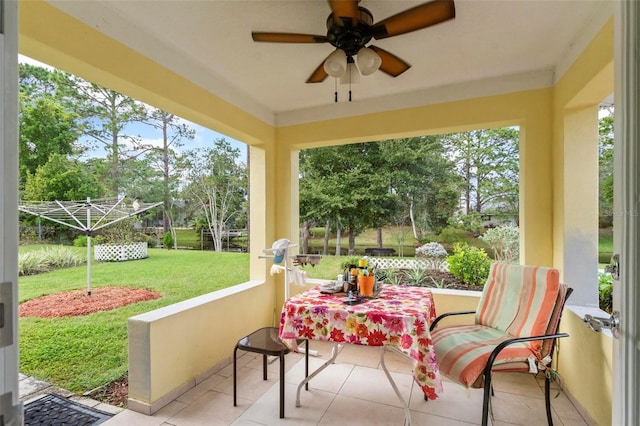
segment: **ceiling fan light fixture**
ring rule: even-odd
[[[356,57],[357,65],[361,73],[365,76],[369,75],[373,73],[379,69],[382,63],[382,59],[376,52],[369,48],[363,46],[357,53]]]
[[[336,77],[340,77],[344,75],[347,69],[347,59],[346,55],[344,51],[340,49],[336,49],[335,51],[328,56],[323,65],[324,69],[329,76]]]
[[[340,78],[340,85],[348,85],[360,83],[360,74],[357,67],[355,63],[351,62],[348,62],[346,71]]]

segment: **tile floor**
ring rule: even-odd
[[[304,356],[292,353],[286,356],[285,419],[279,419],[278,361],[269,364],[269,380],[262,381],[262,358],[255,354],[238,352],[238,407],[233,406],[232,366],[227,367],[179,397],[152,416],[148,416],[128,410],[122,411],[102,425],[109,426],[161,426],[216,425],[252,426],[263,425],[404,425],[404,413],[402,406],[379,365],[379,351],[375,348],[345,345],[337,360],[310,382],[309,391],[301,391],[301,407],[295,407],[296,387],[304,376]],[[400,391],[408,401],[413,425],[462,425],[479,424],[482,410],[482,390],[469,390],[445,380],[443,394],[435,401],[424,401],[420,389],[413,383],[410,361],[392,352],[386,352],[386,363]],[[501,373],[494,375],[494,425],[546,425],[544,402],[543,380],[524,373]],[[554,425],[588,425],[562,391],[552,402]],[[312,342],[311,348],[318,351],[318,357],[310,357],[310,370],[317,368],[331,355],[331,343]]]

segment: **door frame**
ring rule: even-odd
[[[620,253],[620,279],[613,282],[613,309],[620,312],[620,337],[613,340],[612,425],[640,424],[640,408],[637,403],[640,399],[640,342],[638,338],[640,330],[640,267],[638,263],[640,242],[640,130],[640,98],[637,93],[640,88],[640,60],[638,56],[640,49],[640,7],[637,1],[619,1],[615,3],[614,28],[614,85],[615,114],[614,124],[614,253]]]

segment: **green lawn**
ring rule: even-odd
[[[20,372],[50,382],[55,385],[80,394],[123,376],[127,370],[127,318],[174,303],[249,280],[249,255],[238,253],[220,253],[189,250],[174,250],[150,249],[148,259],[125,262],[92,262],[92,287],[109,286],[125,286],[147,288],[161,293],[163,297],[156,300],[138,303],[110,311],[80,317],[49,319],[21,318],[19,324]],[[19,298],[21,302],[40,296],[67,290],[87,289],[87,270],[86,266],[58,270],[38,275],[19,277]],[[21,251],[33,250],[33,247],[20,247]],[[86,253],[86,249],[76,248],[80,252]]]
[[[74,392],[83,393],[122,377],[127,372],[127,319],[132,316],[247,281],[249,277],[249,253],[217,253],[209,251],[149,249],[149,259],[124,262],[92,262],[92,288],[103,286],[125,286],[145,288],[159,292],[164,296],[156,300],[138,303],[110,311],[97,313],[81,317],[50,319],[20,318],[20,371]],[[58,270],[38,275],[19,277],[19,296],[20,302],[48,294],[70,290],[87,289],[87,266]],[[311,278],[334,279],[341,271],[346,256],[325,255],[316,267],[308,265],[303,268]],[[612,250],[612,239],[607,233],[601,234],[600,252],[605,253]],[[365,247],[375,247],[375,230],[365,234],[359,245]],[[41,246],[22,246],[21,253],[43,247]],[[80,255],[86,255],[86,248],[74,248]],[[385,247],[398,247],[385,243]],[[392,237],[391,231],[385,238]],[[316,236],[322,241],[322,234]]]

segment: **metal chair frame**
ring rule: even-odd
[[[492,377],[492,371],[494,362],[501,351],[505,348],[514,343],[552,339],[549,355],[552,356],[554,351],[557,338],[569,337],[568,333],[555,333],[543,335],[526,337],[514,338],[506,340],[497,345],[490,355],[483,371],[484,390],[483,399],[482,426],[487,426],[488,422],[490,398],[493,396]],[[547,420],[549,426],[553,426],[550,398],[550,390],[551,378],[549,374],[545,374],[545,403]],[[475,310],[450,312],[439,315],[430,326],[430,331],[433,331],[439,322],[446,317],[459,315],[472,314],[476,314]],[[574,290],[572,288],[568,288],[563,302],[561,308],[556,329],[559,330],[562,314],[566,301]]]

